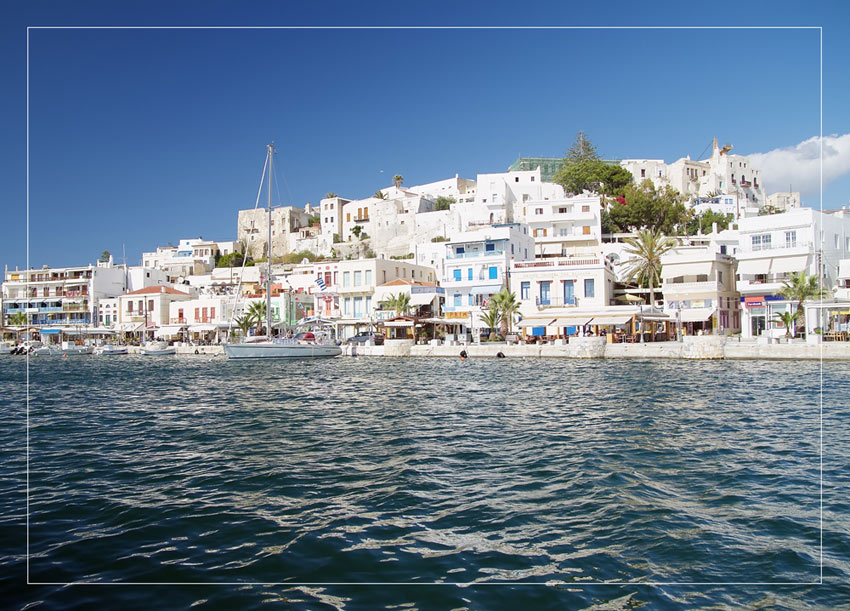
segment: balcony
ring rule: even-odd
[[[578,298],[573,296],[565,299],[560,297],[551,297],[546,298],[537,296],[535,299],[535,304],[538,308],[545,307],[552,307],[575,306],[578,304]]]
[[[491,257],[504,257],[505,250],[500,250],[468,252],[460,253],[448,252],[446,258],[449,259],[467,259]]]
[[[562,267],[594,267],[602,265],[602,260],[598,257],[567,257],[565,258],[555,258],[514,263],[512,268],[517,271],[533,271],[537,269],[550,269]],[[606,266],[610,265],[606,261]]]

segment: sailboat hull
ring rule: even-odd
[[[228,359],[279,358],[313,358],[332,357],[340,355],[342,351],[340,347],[331,344],[294,343],[272,342],[256,342],[252,343],[227,344],[223,347]]]

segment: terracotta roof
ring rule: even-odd
[[[437,283],[417,281],[413,281],[405,279],[396,279],[385,283],[379,286],[421,286],[436,287]]]
[[[170,287],[162,286],[153,286],[126,293],[125,296],[132,295],[138,295],[157,294],[162,293],[175,295],[190,296],[190,294],[179,291]]]

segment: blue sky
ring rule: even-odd
[[[806,151],[798,146],[819,133],[820,32],[800,29],[546,30],[465,29],[205,30],[171,29],[31,29],[29,41],[30,265],[79,265],[94,261],[104,249],[137,265],[142,252],[187,237],[235,239],[237,210],[253,206],[267,141],[276,141],[282,205],[316,203],[330,190],[347,197],[366,197],[401,173],[411,185],[453,176],[502,171],[519,155],[563,156],[578,130],[585,131],[605,157],[699,158],[715,136],[742,155],[781,150]],[[657,13],[614,3],[608,16],[559,4],[520,8],[516,3],[400,5],[394,4],[315,3],[309,7],[255,2],[238,9],[227,3],[179,3],[179,14],[156,2],[4,4],[1,72],[7,93],[0,102],[4,180],[0,186],[4,215],[0,264],[26,266],[26,27],[44,25],[709,25],[824,25],[824,135],[836,135],[823,205],[830,209],[850,203],[850,175],[847,170],[850,94],[844,59],[849,56],[847,8],[793,4],[713,5],[712,15],[735,15],[735,20],[711,21],[675,4]],[[790,153],[791,162],[771,163],[775,176],[763,176],[769,192],[786,188],[801,166]],[[819,208],[817,188],[803,201]]]

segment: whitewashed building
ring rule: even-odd
[[[177,246],[158,247],[155,252],[146,252],[142,254],[142,267],[160,269],[167,273],[169,282],[176,283],[184,283],[189,276],[207,274],[214,268],[217,256],[229,254],[236,251],[239,247],[237,242],[229,241],[219,242],[198,238],[180,240]]]

